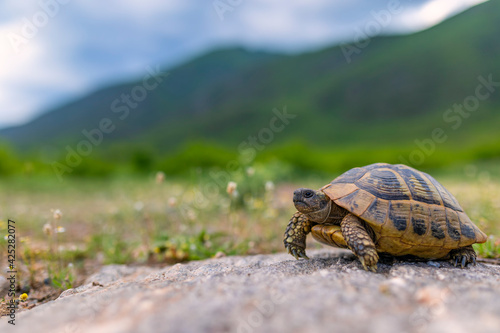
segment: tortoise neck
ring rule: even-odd
[[[317,211],[307,214],[310,220],[316,223],[324,223],[329,218],[331,210],[332,205],[332,201],[330,200],[329,200],[324,208],[321,209]]]
[[[332,201],[330,201],[330,206],[329,213],[322,223],[337,225],[341,225],[340,224],[342,220],[349,212],[345,209],[339,206]]]

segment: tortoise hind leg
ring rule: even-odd
[[[470,263],[472,263],[475,267],[476,263],[476,254],[471,244],[468,246],[460,248],[450,251],[449,256],[453,263],[455,267],[459,264],[460,264],[461,268],[467,267],[466,266]]]
[[[365,270],[377,271],[377,264],[379,257],[374,243],[366,229],[362,220],[358,217],[352,214],[348,214],[341,222],[341,227],[342,233],[348,246],[360,260]]]

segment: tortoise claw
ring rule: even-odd
[[[377,272],[377,264],[379,257],[375,249],[365,249],[363,254],[356,254],[362,265],[365,270],[368,271]]]
[[[286,247],[288,253],[295,257],[298,261],[299,258],[309,259],[306,254],[304,249],[292,244],[288,244]]]
[[[359,257],[359,259],[362,265],[365,270],[368,270],[366,265],[365,262],[364,258],[363,257]]]
[[[450,252],[452,264],[456,267],[459,266],[463,268],[467,267],[467,265],[472,264],[476,267],[476,254],[472,246],[466,246],[468,247],[459,248]]]
[[[456,267],[460,265],[461,268],[465,268],[467,265],[467,258],[464,254],[464,256],[457,256],[456,255],[455,260],[453,264],[455,268]]]
[[[377,272],[377,265],[376,263],[368,266],[365,261],[364,257],[359,257],[359,259],[365,271],[371,271],[375,273]]]

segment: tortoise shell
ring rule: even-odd
[[[375,243],[378,251],[385,252],[395,255],[413,255],[429,258],[445,256],[450,250],[486,241],[487,236],[471,221],[454,196],[433,177],[425,173],[404,165],[394,165],[378,163],[363,167],[351,169],[322,188],[323,192],[338,205],[367,222],[375,234]]]

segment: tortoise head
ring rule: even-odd
[[[306,215],[314,222],[321,223],[325,221],[328,217],[331,209],[331,205],[332,201],[328,196],[321,191],[316,191],[311,189],[301,188],[294,191],[293,200],[295,206],[298,211]]]

